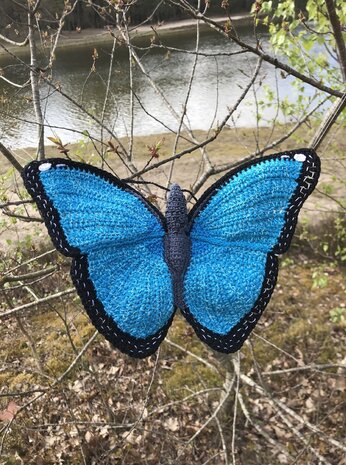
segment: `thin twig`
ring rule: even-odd
[[[203,147],[209,144],[217,138],[222,130],[245,97],[247,93],[251,87],[258,74],[261,64],[261,60],[259,60],[257,64],[256,69],[253,76],[248,84],[240,96],[237,101],[229,110],[224,118],[216,129],[215,128],[214,134],[203,141],[180,152],[172,156],[158,162],[145,169],[140,170],[128,178],[125,178],[124,181],[134,178],[159,167],[174,160],[179,159],[185,155],[193,152],[198,149]]]
[[[16,170],[20,173],[22,172],[23,168],[17,160],[11,150],[4,146],[0,140],[0,151]]]
[[[0,313],[0,320],[8,318],[13,316],[24,311],[26,311],[37,306],[51,301],[58,298],[71,294],[75,292],[75,288],[68,288],[70,289],[56,293],[40,299],[36,301],[27,303],[7,311],[3,312]]]
[[[335,2],[332,0],[325,0],[325,4],[327,9],[329,18],[333,31],[333,35],[335,40],[337,52],[339,58],[341,70],[345,86],[346,88],[346,47],[342,29],[338,15],[335,6]]]
[[[34,25],[35,20],[35,16],[33,10],[28,12],[28,21],[30,54],[30,79],[32,91],[32,99],[37,122],[38,124],[38,141],[37,152],[39,159],[43,159],[45,155],[44,138],[44,119],[43,117],[40,99],[39,78],[38,68],[37,50],[34,32],[35,32]]]

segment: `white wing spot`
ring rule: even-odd
[[[43,163],[39,166],[38,170],[39,168],[39,172],[40,170],[41,172],[49,170],[51,167],[52,166],[51,163]]]
[[[64,164],[57,164],[56,167],[58,168],[62,167],[66,167],[68,165]]]
[[[306,155],[302,154],[295,154],[294,157],[295,160],[300,162],[304,162],[306,159]]]

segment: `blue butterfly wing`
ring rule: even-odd
[[[319,159],[314,151],[306,149],[281,153],[251,162],[229,173],[208,189],[191,211],[189,217],[189,230],[192,243],[191,260],[184,279],[184,306],[180,309],[200,338],[215,350],[227,353],[234,352],[240,348],[256,324],[267,304],[275,287],[278,269],[277,255],[284,253],[289,247],[297,221],[299,210],[308,196],[313,190],[319,177],[320,165]]]
[[[164,258],[163,238],[165,234],[165,220],[161,213],[136,191],[110,174],[89,165],[62,159],[51,159],[31,162],[23,171],[24,184],[38,206],[55,247],[66,256],[73,257],[71,275],[80,297],[94,325],[110,342],[124,352],[134,357],[142,358],[154,353],[165,336],[173,318],[174,310],[171,276]]]

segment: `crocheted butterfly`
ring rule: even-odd
[[[180,309],[201,340],[217,351],[228,353],[237,351],[251,332],[269,301],[275,285],[278,269],[277,256],[287,251],[296,225],[298,213],[303,203],[316,185],[320,170],[320,162],[314,151],[306,149],[281,153],[252,161],[228,173],[207,190],[188,213],[184,197],[178,185],[173,185],[168,196],[166,217],[138,192],[109,173],[85,164],[58,158],[31,162],[23,172],[25,186],[37,204],[55,246],[61,253],[72,258],[71,276],[86,310],[96,328],[116,347],[133,357],[142,358],[154,353],[164,338],[171,323],[176,309]]]

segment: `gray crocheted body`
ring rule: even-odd
[[[191,242],[187,233],[188,219],[186,201],[179,185],[173,184],[170,189],[167,201],[166,217],[167,227],[167,232],[164,241],[164,256],[172,277],[173,283],[174,303],[178,308],[182,308],[184,304],[183,297],[183,283],[184,275],[190,262],[191,252]]]

